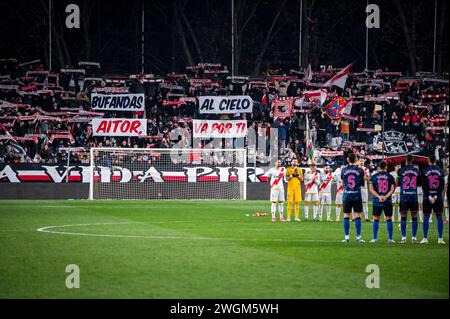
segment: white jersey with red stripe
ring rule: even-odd
[[[270,179],[270,184],[271,190],[284,190],[284,186],[283,183],[285,180],[286,173],[286,169],[283,167],[276,168],[274,167],[269,169],[265,175],[269,177]]]
[[[305,187],[305,193],[318,194],[318,191],[320,183],[320,173],[316,170],[314,173],[310,170],[306,170],[304,177]]]
[[[343,192],[343,188],[341,176],[341,169],[342,168],[338,167],[333,174],[333,181],[336,183],[337,187],[337,193],[339,193]]]
[[[445,175],[444,180],[445,189],[444,196],[444,207],[448,207],[447,195],[448,189],[448,175]]]
[[[360,188],[363,190],[367,191],[367,187],[371,177],[370,174],[370,172],[368,168],[364,166],[360,167],[363,169],[364,173],[364,178],[365,182],[364,185]]]
[[[331,193],[331,188],[333,181],[333,173],[329,172],[331,173],[322,173],[321,176],[320,180],[319,193],[323,193],[323,194],[327,193]]]

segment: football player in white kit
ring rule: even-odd
[[[401,220],[399,208],[400,202],[400,186],[398,185],[397,184],[394,192],[392,196],[393,212],[392,220],[393,222]],[[393,177],[395,181],[397,181],[398,173],[401,167],[401,165],[396,165],[394,171],[390,172],[390,173]]]
[[[444,192],[444,205],[445,217],[444,224],[448,224],[449,222],[449,211],[447,195],[448,189],[448,178],[449,168],[447,167],[445,171],[446,174],[444,179],[445,183]]]
[[[320,201],[319,212],[319,220],[322,221],[323,208],[326,207],[327,221],[331,221],[331,189],[333,178],[333,174],[329,166],[324,166],[324,172],[320,176],[319,197]]]
[[[362,197],[363,210],[362,214],[364,217],[366,222],[369,221],[368,196],[368,185],[370,181],[371,178],[370,173],[368,168],[364,166],[365,159],[361,159],[359,163],[359,166],[363,169],[364,173],[364,179],[365,181],[364,186],[361,187],[361,199]]]
[[[276,211],[278,206],[279,217],[281,222],[284,222],[283,209],[283,204],[285,196],[284,187],[283,182],[285,182],[286,170],[282,165],[281,161],[277,160],[274,167],[269,169],[265,175],[270,178],[270,194],[271,206],[272,222],[276,222]]]
[[[310,202],[312,201],[314,205],[313,208],[313,220],[317,222],[317,218],[319,199],[318,189],[320,182],[320,176],[314,163],[311,162],[309,171],[307,169],[304,176],[305,190],[305,200],[304,198],[305,204],[304,210],[305,216],[305,221],[308,221],[309,215],[309,210]]]
[[[341,173],[342,168],[346,166],[343,165],[339,167],[338,167],[333,174],[333,181],[336,183],[337,187],[336,193],[335,204],[336,214],[335,221],[338,222],[340,221],[340,214],[342,209],[343,203],[343,195],[344,185],[342,184]]]
[[[418,200],[418,213],[420,222],[423,222],[423,190],[421,185],[417,186]],[[430,215],[429,222],[430,223],[432,223],[432,215]],[[421,170],[420,169],[419,165],[417,164],[413,165]]]

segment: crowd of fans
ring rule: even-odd
[[[378,159],[383,155],[395,155],[396,151],[389,150],[376,142],[381,132],[393,131],[402,133],[407,151],[422,155],[435,154],[440,161],[448,157],[448,127],[447,129],[449,84],[448,79],[431,74],[422,73],[414,77],[404,78],[401,73],[384,70],[350,73],[345,88],[331,87],[325,104],[309,103],[301,107],[293,106],[292,115],[285,117],[276,117],[272,103],[275,99],[300,97],[305,90],[315,90],[337,72],[331,68],[325,68],[313,73],[313,80],[304,81],[304,70],[294,70],[280,74],[275,71],[260,77],[229,76],[227,68],[217,64],[202,64],[187,68],[185,73],[173,73],[162,76],[151,75],[111,76],[101,75],[99,64],[82,62],[77,66],[66,66],[58,72],[46,72],[40,62],[20,65],[13,59],[0,59],[0,163],[58,163],[67,161],[67,148],[71,147],[71,162],[89,162],[88,153],[90,147],[99,146],[152,148],[191,147],[205,147],[206,141],[191,141],[192,118],[231,119],[247,119],[249,130],[254,130],[257,143],[266,143],[262,148],[259,144],[255,156],[257,164],[266,162],[272,147],[288,162],[297,157],[303,166],[307,164],[307,124],[318,164],[340,164],[344,159],[341,153],[356,152],[368,159],[368,163]],[[225,115],[199,115],[195,97],[201,95],[250,95],[255,103],[252,113]],[[129,117],[147,118],[147,136],[137,137],[94,137],[90,120],[96,116],[124,118]],[[145,112],[93,112],[90,107],[90,96],[93,91],[120,93],[145,93]],[[326,112],[326,105],[337,95],[352,101],[351,111],[338,119],[332,119]],[[214,147],[236,147],[236,140],[218,142]],[[277,145],[270,145],[270,137],[275,129],[278,137]],[[180,129],[184,134],[172,134],[176,128]],[[8,135],[14,136],[14,143]]]

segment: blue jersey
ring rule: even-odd
[[[390,191],[392,186],[395,186],[395,181],[392,175],[386,172],[376,172],[371,178],[371,183],[376,193],[382,196],[387,195]],[[391,197],[387,198],[386,201],[382,202],[375,196],[372,197],[373,206],[379,206],[383,207],[392,205],[392,201]]]
[[[445,175],[442,169],[435,165],[430,165],[422,170],[422,182],[423,194],[424,198],[428,198],[430,196],[437,196],[437,199],[442,199],[442,193],[444,188],[445,182]]]
[[[398,185],[400,188],[400,202],[418,202],[418,194],[417,190],[418,186],[421,186],[420,173],[419,168],[409,165],[407,165],[402,168],[399,171],[397,179]]]
[[[364,186],[365,181],[364,178],[364,172],[362,168],[354,165],[348,165],[342,169],[341,174],[341,178],[343,182],[344,188],[343,197],[343,201],[356,201],[361,200],[361,187]]]

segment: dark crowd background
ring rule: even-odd
[[[141,70],[141,13],[143,3],[145,14],[145,71],[162,74],[183,71],[186,65],[194,65],[200,62],[212,62],[223,63],[231,69],[231,1],[197,0],[111,1],[89,0],[52,0],[52,7],[52,62],[53,69],[57,70],[65,65],[74,65],[78,61],[99,61],[105,73],[135,73]],[[299,32],[300,0],[235,0],[235,74],[258,75],[272,68],[288,68],[299,65]],[[372,2],[380,7],[380,29],[369,29],[369,69],[387,68],[413,75],[418,71],[431,71],[433,64],[433,42],[435,1],[413,0],[380,0]],[[310,61],[316,70],[322,65],[345,65],[355,60],[355,69],[362,70],[365,66],[365,37],[366,1],[346,0],[335,1],[321,0],[303,0],[303,34],[302,65],[306,66]],[[0,2],[0,57],[14,57],[21,61],[28,61],[38,58],[48,64],[48,0],[5,0]],[[444,0],[437,0],[436,73],[448,72],[448,3]],[[79,5],[81,13],[81,29],[67,29],[65,25],[65,7],[71,3]]]

